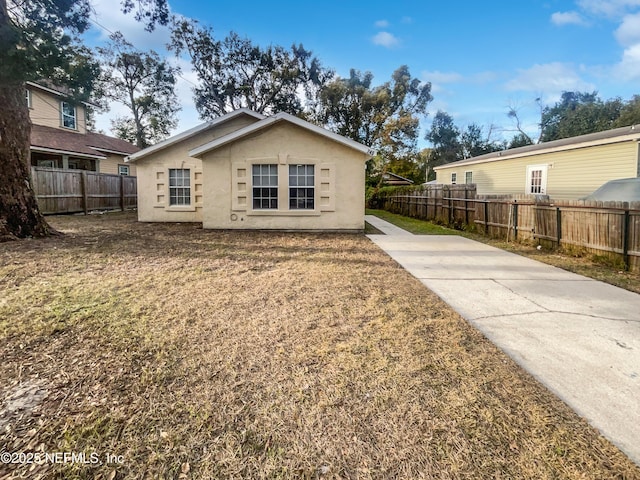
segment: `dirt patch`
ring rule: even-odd
[[[51,221],[64,237],[0,244],[0,390],[6,398],[20,384],[46,386],[47,393],[30,411],[35,412],[0,432],[0,452],[65,452],[97,455],[101,463],[62,462],[36,465],[0,464],[0,475],[19,474],[39,478],[640,478],[640,471],[633,463],[362,235],[206,231],[191,224],[139,224],[131,214],[110,214],[92,217],[54,217]],[[36,389],[23,398],[37,398]]]

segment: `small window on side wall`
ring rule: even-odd
[[[31,92],[29,89],[25,89],[25,91],[26,103],[28,108],[32,108],[32,97]]]
[[[118,174],[121,175],[127,176],[130,175],[130,170],[129,165],[118,165]]]
[[[472,184],[473,182],[473,172],[471,171],[466,171],[465,174],[465,184]]]
[[[457,173],[451,173],[451,184],[456,184],[457,182]]]
[[[74,105],[68,102],[62,101],[61,104],[61,118],[62,126],[66,128],[73,129],[77,129],[76,118],[76,109]]]

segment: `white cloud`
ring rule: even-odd
[[[551,15],[551,22],[558,26],[569,25],[587,25],[586,20],[578,12],[574,11],[567,12],[556,12]]]
[[[399,39],[392,34],[386,31],[382,31],[377,34],[372,38],[372,42],[377,45],[383,46],[387,48],[392,48],[396,46],[400,43]]]
[[[390,23],[386,20],[379,20],[374,23],[376,28],[385,28],[389,27]]]
[[[640,44],[636,44],[624,50],[622,61],[614,67],[613,73],[624,80],[631,81],[636,81],[640,80]]]
[[[631,15],[624,16],[620,25],[615,32],[615,36],[618,42],[623,46],[628,47],[640,43],[640,13]]]
[[[544,64],[537,64],[527,69],[519,69],[516,77],[506,83],[505,88],[510,91],[527,91],[537,94],[541,92],[546,96],[556,97],[564,91],[592,91],[597,88],[591,83],[584,81],[577,73],[572,66],[558,62]]]
[[[463,76],[456,72],[424,71],[421,76],[427,81],[429,81],[433,84],[439,84],[458,83],[463,80]]]
[[[640,0],[577,0],[577,5],[591,15],[599,16],[603,15],[612,18],[623,16],[623,15],[640,7]]]

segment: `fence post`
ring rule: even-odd
[[[556,207],[556,219],[557,237],[557,241],[558,247],[560,246],[561,238],[561,211],[560,207]]]
[[[84,213],[86,216],[88,213],[88,188],[87,175],[86,171],[83,170],[81,173],[81,179],[82,201],[82,205]]]
[[[624,211],[623,227],[622,231],[623,239],[623,257],[625,270],[628,271],[630,268],[629,256],[628,251],[629,246],[630,214],[629,209]]]
[[[488,235],[489,222],[487,221],[489,220],[488,215],[488,201],[486,200],[485,199],[483,203],[484,207],[484,223],[485,235]]]
[[[514,200],[513,216],[514,234],[514,241],[518,240],[517,239],[518,231],[518,205],[517,200]]]
[[[468,190],[466,186],[465,185],[464,195],[464,199],[465,199],[464,203],[465,213],[465,224],[467,227],[469,223],[468,210]]]
[[[120,208],[123,213],[125,210],[125,203],[124,182],[124,175],[121,175],[119,184],[120,188]]]

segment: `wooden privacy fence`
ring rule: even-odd
[[[519,241],[534,241],[555,246],[568,246],[577,247],[593,253],[608,256],[623,262],[626,269],[640,271],[640,202],[551,201],[547,196],[476,196],[475,185],[427,185],[415,188],[406,188],[380,192],[375,199],[376,206],[394,213],[441,223],[459,228],[470,226],[490,237]]]
[[[95,210],[123,210],[137,207],[137,192],[136,177],[75,170],[66,170],[38,167],[32,167],[32,183],[41,212],[45,214],[88,212]]]

